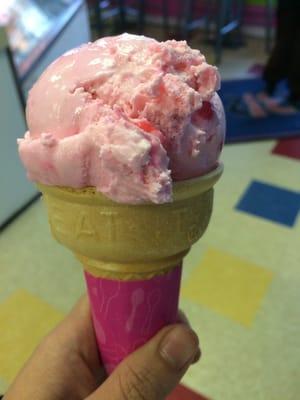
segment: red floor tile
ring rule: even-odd
[[[275,146],[272,151],[273,154],[279,155],[291,158],[300,160],[300,137],[295,138],[287,139],[286,139],[278,141],[278,142]]]
[[[192,391],[186,387],[182,385],[180,385],[176,387],[176,388],[172,393],[170,396],[168,396],[167,400],[209,400],[208,398],[196,393]]]

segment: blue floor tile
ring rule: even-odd
[[[289,227],[293,227],[296,221],[300,208],[300,193],[292,191],[279,187],[257,181],[252,181],[244,194],[238,203],[236,209],[271,221],[277,223],[282,224]]]

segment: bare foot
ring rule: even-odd
[[[243,95],[243,99],[247,107],[249,114],[254,118],[265,118],[267,115],[266,111],[264,109],[259,103],[256,99],[255,96],[250,93],[246,93]]]
[[[276,98],[278,99],[268,96],[265,92],[264,94],[263,92],[256,95],[257,99],[265,106],[265,108],[273,114],[284,115],[292,115],[298,112],[297,108],[291,105],[283,104],[282,103],[282,99]]]
[[[278,98],[270,96],[264,92],[261,92],[256,94],[256,97],[259,101],[261,103],[268,108],[277,106],[281,104],[283,100],[282,98]]]

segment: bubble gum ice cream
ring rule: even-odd
[[[222,105],[216,91],[219,87],[219,75],[216,68],[206,63],[205,58],[198,50],[193,50],[184,42],[168,41],[160,43],[147,37],[124,34],[119,36],[103,38],[70,51],[51,64],[30,91],[26,114],[29,129],[24,138],[19,140],[19,153],[30,179],[44,184],[77,188],[92,186],[114,201],[133,204],[146,202],[163,203],[172,201],[172,182],[203,175],[216,167],[223,143],[225,130],[225,119]]]
[[[71,250],[83,265],[98,345],[105,368],[109,374],[126,356],[148,340],[162,327],[177,321],[178,305],[182,260],[192,246],[203,234],[209,222],[212,210],[214,185],[222,173],[222,166],[218,161],[225,135],[225,121],[223,108],[217,93],[220,79],[216,68],[208,64],[200,51],[191,49],[185,42],[168,41],[160,43],[147,37],[125,34],[115,37],[103,38],[70,51],[59,58],[48,67],[29,93],[26,114],[29,129],[24,138],[18,140],[20,156],[30,179],[38,184],[46,202],[52,233],[57,240]]]

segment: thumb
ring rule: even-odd
[[[113,374],[86,400],[163,400],[177,385],[188,368],[198,356],[199,352],[199,341],[197,335],[187,326],[183,324],[180,324],[167,327],[162,330],[146,344],[126,358],[116,369]]]

